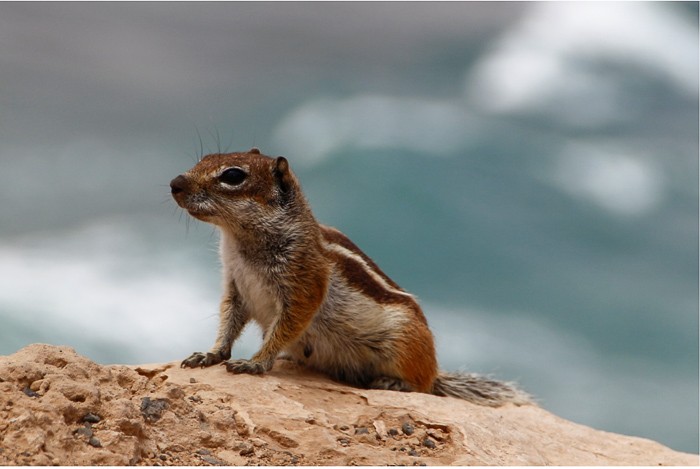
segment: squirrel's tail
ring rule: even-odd
[[[450,396],[460,398],[479,405],[497,407],[507,403],[512,403],[518,405],[534,404],[531,396],[517,387],[514,383],[503,382],[494,380],[474,374],[446,372],[440,371],[433,385],[432,394],[440,396]]]

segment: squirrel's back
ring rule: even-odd
[[[421,309],[413,296],[403,290],[379,269],[377,265],[338,230],[321,225],[324,252],[331,265],[329,284],[325,299],[310,325],[291,352],[296,359],[310,367],[324,372],[338,379],[361,386],[430,392],[437,372],[433,338]]]

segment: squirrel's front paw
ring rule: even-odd
[[[265,365],[263,362],[251,360],[240,359],[238,360],[230,360],[224,363],[226,367],[227,371],[237,374],[245,373],[248,374],[262,374],[267,371],[271,367]]]
[[[205,353],[199,352],[195,352],[189,357],[182,361],[180,366],[183,368],[208,367],[222,362],[223,358],[218,354],[214,354],[209,352]]]

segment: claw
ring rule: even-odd
[[[183,368],[192,368],[199,367],[204,368],[221,362],[222,358],[218,354],[214,354],[209,352],[205,353],[199,352],[195,352],[189,357],[182,361],[180,366]]]
[[[261,363],[256,361],[239,359],[241,360],[234,360],[225,362],[226,369],[230,372],[236,374],[240,374],[244,373],[249,374],[262,374],[266,371],[265,366]]]

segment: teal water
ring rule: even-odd
[[[215,232],[206,225],[186,220],[170,200],[167,183],[203,152],[259,146],[265,153],[285,155],[299,176],[318,219],[343,230],[405,288],[419,297],[435,334],[441,365],[518,381],[554,413],[597,428],[652,438],[681,451],[698,451],[698,4],[655,3],[577,4],[499,3],[429,4],[0,4],[0,323],[0,353],[8,354],[33,341],[70,345],[100,363],[139,363],[176,360],[210,346],[215,333],[219,282]],[[259,331],[251,327],[233,350],[235,355],[250,356],[259,344]]]

